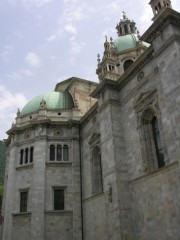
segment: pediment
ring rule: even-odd
[[[152,90],[154,91],[148,91],[141,93],[137,99],[136,99],[134,103],[134,107],[136,107],[143,103],[144,102],[153,95],[156,91],[157,90]]]
[[[89,142],[90,146],[91,145],[95,142],[99,141],[100,135],[100,133],[98,132],[94,132],[91,136]]]

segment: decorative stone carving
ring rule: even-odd
[[[159,109],[158,98],[156,92],[156,90],[151,90],[153,91],[149,91],[141,93],[141,94],[136,101],[134,106],[136,111],[137,117],[137,122],[138,126],[137,127],[139,134],[140,144],[142,156],[142,165],[143,171],[147,171],[150,172],[158,168],[157,161],[157,157],[153,134],[152,131],[152,127],[151,123],[154,116],[157,118],[159,128],[164,157],[165,157],[165,161],[167,164],[168,160],[168,157],[164,139],[161,117],[160,108]]]
[[[46,105],[46,102],[43,98],[42,101],[40,103],[40,107],[41,109],[45,109]]]
[[[74,103],[75,109],[78,109],[79,107],[78,101],[76,99]]]
[[[91,136],[89,142],[90,148],[92,148],[96,145],[99,145],[100,141],[100,134],[98,132],[94,132]]]
[[[63,134],[63,130],[61,129],[55,129],[54,132],[54,136],[62,136]]]
[[[31,132],[29,131],[24,134],[24,139],[25,139],[27,140],[31,138]]]
[[[97,59],[99,65],[101,61],[100,57],[100,54],[97,54]]]
[[[144,79],[144,72],[142,70],[137,76],[137,80],[140,81]]]
[[[40,136],[42,133],[43,129],[41,125],[39,125],[38,128],[38,135]]]
[[[19,107],[16,114],[17,114],[17,117],[20,117],[20,112]]]

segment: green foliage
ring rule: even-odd
[[[2,204],[3,192],[3,186],[0,185],[0,213],[2,208]]]

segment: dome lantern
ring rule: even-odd
[[[121,18],[119,23],[118,23],[116,27],[117,31],[119,37],[122,36],[129,34],[137,33],[136,32],[136,23],[132,20],[128,19],[128,18],[125,12],[123,10],[122,14],[123,12],[123,17]]]

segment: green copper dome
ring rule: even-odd
[[[45,103],[45,107],[43,108],[50,110],[70,110],[74,108],[74,103],[72,97],[68,92],[64,91],[65,92],[49,92],[38,96],[33,99],[27,103],[24,107],[21,112],[21,116],[24,115],[35,112],[36,111],[40,109],[40,104],[44,99]]]
[[[122,36],[121,36],[114,40],[113,44],[113,48],[118,51],[120,52],[126,50],[131,49],[137,47],[138,44],[141,44],[145,46],[145,47],[149,47],[150,45],[148,43],[140,41],[137,36],[136,34],[130,34]]]

